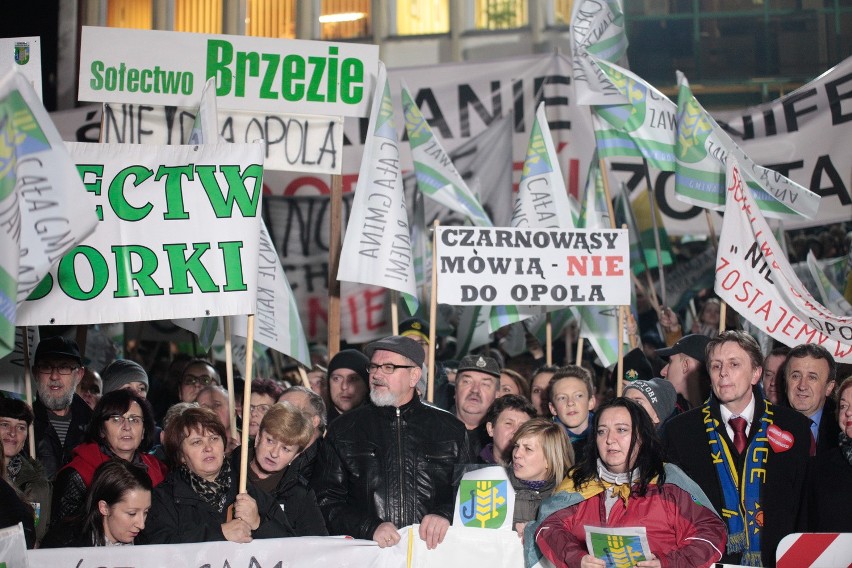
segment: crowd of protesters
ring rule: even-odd
[[[605,566],[587,550],[584,526],[646,528],[651,554],[635,566],[710,566],[717,562],[772,567],[778,542],[791,532],[852,532],[852,371],[819,345],[763,349],[733,321],[719,334],[719,301],[707,297],[687,334],[679,317],[665,308],[641,314],[631,331],[642,344],[625,356],[622,396],[615,396],[616,374],[596,366],[591,350],[584,351],[581,364],[544,365],[543,349],[529,336],[530,351],[510,358],[494,343],[456,360],[448,358],[445,344],[431,346],[428,322],[413,318],[402,323],[398,334],[357,348],[342,349],[329,360],[321,349],[314,350],[315,366],[289,380],[253,379],[247,421],[242,419],[241,387],[235,388],[236,412],[232,414],[220,367],[205,359],[175,358],[164,373],[121,358],[98,371],[89,368],[75,341],[60,336],[44,337],[35,350],[32,368],[37,394],[33,406],[15,398],[0,398],[2,527],[23,522],[29,547],[101,546],[218,541],[249,542],[255,538],[346,535],[393,547],[400,539],[398,529],[415,523],[429,549],[440,545],[450,525],[460,476],[474,464],[502,466],[515,493],[513,526],[523,543],[528,565],[545,556],[556,566]],[[245,423],[250,431],[246,492],[239,492],[240,437],[232,434]],[[443,354],[435,367],[433,404],[425,401],[428,353]],[[33,426],[36,457],[29,456],[27,436]],[[565,351],[556,350],[553,360],[566,361]]]

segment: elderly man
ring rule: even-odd
[[[327,425],[325,404],[321,396],[307,387],[297,385],[285,389],[279,398],[277,402],[288,402],[292,404],[308,416],[313,426],[312,436],[306,447],[293,463],[293,467],[299,470],[301,475],[311,481],[315,463],[318,457],[320,445],[325,434]]]
[[[678,465],[702,488],[714,508],[726,522],[729,537],[722,563],[752,566],[774,566],[777,545],[783,537],[796,531],[796,521],[798,517],[811,438],[807,419],[788,408],[779,407],[765,401],[758,386],[763,371],[763,358],[757,342],[743,331],[726,331],[710,341],[707,347],[707,358],[713,394],[704,405],[672,419],[667,425],[664,435],[670,461]]]
[[[370,398],[372,402],[348,412],[329,425],[314,477],[314,488],[330,534],[375,540],[381,547],[394,546],[400,539],[397,528],[420,523],[419,536],[431,550],[443,540],[452,518],[455,489],[454,470],[458,464],[472,463],[464,424],[448,413],[421,402],[415,388],[421,376],[424,357],[423,348],[410,338],[392,336],[369,344],[364,351],[369,358]]]
[[[784,381],[786,389],[786,396],[790,406],[810,420],[810,428],[814,440],[813,453],[819,453],[838,446],[840,429],[835,416],[835,404],[831,396],[836,383],[836,363],[829,351],[817,344],[804,344],[791,349],[784,364]]]
[[[661,376],[666,379],[674,386],[678,396],[676,406],[681,412],[700,405],[706,398],[709,381],[705,363],[705,349],[711,338],[700,334],[693,334],[682,337],[671,347],[657,350],[657,354],[661,357],[666,357],[670,359],[661,372]]]
[[[459,363],[456,378],[456,416],[462,421],[469,432],[471,451],[476,455],[491,441],[486,429],[485,418],[499,391],[501,368],[496,359],[479,355],[467,355]]]
[[[72,450],[83,441],[86,428],[92,416],[92,410],[82,398],[74,392],[82,377],[84,370],[79,349],[75,341],[56,336],[42,340],[37,347],[34,358],[33,373],[36,383],[38,396],[33,406],[36,449],[37,457],[44,467],[45,475],[50,479],[63,466],[70,461]]]

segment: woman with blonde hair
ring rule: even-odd
[[[572,447],[562,427],[551,421],[541,418],[535,418],[524,423],[517,431],[510,445],[512,449],[512,460],[508,468],[509,478],[515,491],[515,502],[513,520],[513,526],[521,538],[527,523],[536,519],[542,500],[550,496],[554,489],[561,483],[574,463],[574,455]]]

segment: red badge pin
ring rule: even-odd
[[[775,452],[778,453],[786,451],[793,447],[794,439],[791,433],[781,429],[781,428],[774,424],[768,427],[767,431],[767,435],[770,445]]]

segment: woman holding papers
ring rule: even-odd
[[[552,499],[543,505],[541,517],[549,514],[540,525],[528,527],[526,546],[535,546],[558,567],[605,567],[607,558],[629,560],[638,568],[683,567],[710,567],[721,558],[726,542],[725,525],[712,509],[700,503],[710,503],[699,487],[677,467],[663,463],[660,443],[647,413],[632,400],[620,397],[602,405],[594,418],[592,433],[595,443],[589,443],[587,453],[556,491]],[[630,535],[646,534],[647,548],[643,552],[639,536],[608,539],[597,535],[614,534],[615,529],[630,529]],[[592,541],[592,551],[587,546],[587,527],[594,527]]]
[[[164,482],[155,488],[152,506],[145,531],[146,539],[153,544],[202,542],[226,540],[243,543],[249,542],[254,538],[269,538],[295,536],[288,518],[273,498],[249,484],[247,493],[238,493],[238,475],[225,458],[225,442],[227,434],[223,425],[213,411],[203,408],[189,408],[171,420],[164,431],[165,451],[172,469]],[[233,516],[228,514],[233,504]]]

